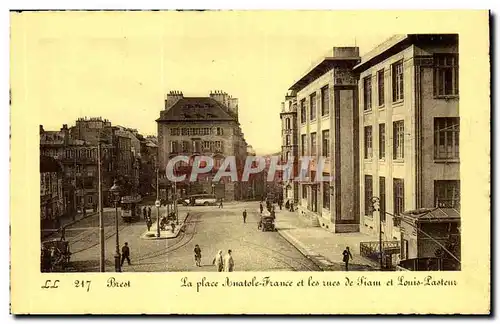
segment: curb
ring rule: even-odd
[[[328,271],[333,264],[328,260],[322,256],[312,251],[307,248],[299,241],[285,231],[277,229],[278,233],[287,241],[292,245],[302,254],[308,259],[312,261],[321,271]],[[324,262],[321,261],[324,260]]]

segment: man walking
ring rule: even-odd
[[[146,223],[148,231],[150,231],[151,225],[152,227],[152,222],[150,217],[148,217],[146,221]]]
[[[234,261],[232,255],[232,250],[228,250],[228,252],[224,259],[224,271],[227,272],[233,272],[234,268]]]
[[[348,246],[342,253],[343,255],[343,261],[345,264],[345,271],[348,271],[348,266],[350,258],[352,260],[353,258]]]
[[[222,250],[219,250],[215,257],[214,258],[212,263],[216,266],[218,272],[222,272],[224,267],[224,263],[223,259]]]
[[[243,219],[244,223],[246,223],[247,213],[246,208],[243,212]]]
[[[219,208],[223,208],[223,200],[221,197],[220,200]]]
[[[260,212],[262,215],[263,210],[263,206],[261,201],[260,206]]]
[[[121,265],[122,267],[126,258],[127,261],[129,266],[131,264],[130,257],[130,250],[127,242],[125,242],[123,247],[122,248],[122,254]]]
[[[143,212],[143,216],[146,221],[147,218],[147,213],[146,206],[144,206],[142,212]]]
[[[150,220],[151,216],[152,210],[150,206],[148,206],[147,215]]]

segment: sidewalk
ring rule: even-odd
[[[279,234],[298,249],[303,254],[314,262],[322,271],[344,271],[344,265],[342,253],[347,245],[349,247],[353,257],[349,264],[349,271],[372,271],[378,269],[378,264],[360,255],[360,242],[377,240],[375,237],[362,233],[333,233],[318,227],[312,227],[302,220],[298,212],[291,212],[285,209],[281,210],[276,210],[276,228]]]

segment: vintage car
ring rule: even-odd
[[[263,232],[266,231],[275,231],[275,219],[273,216],[269,215],[265,215],[261,217],[261,218],[258,225],[258,229],[262,230]]]

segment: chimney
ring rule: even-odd
[[[180,91],[173,90],[175,91],[171,91],[167,94],[167,98],[165,101],[165,110],[168,110],[173,106],[181,99],[183,98],[183,93]]]
[[[224,94],[219,90],[215,90],[213,94],[211,91],[210,96],[211,98],[224,105],[225,105],[224,100]]]

